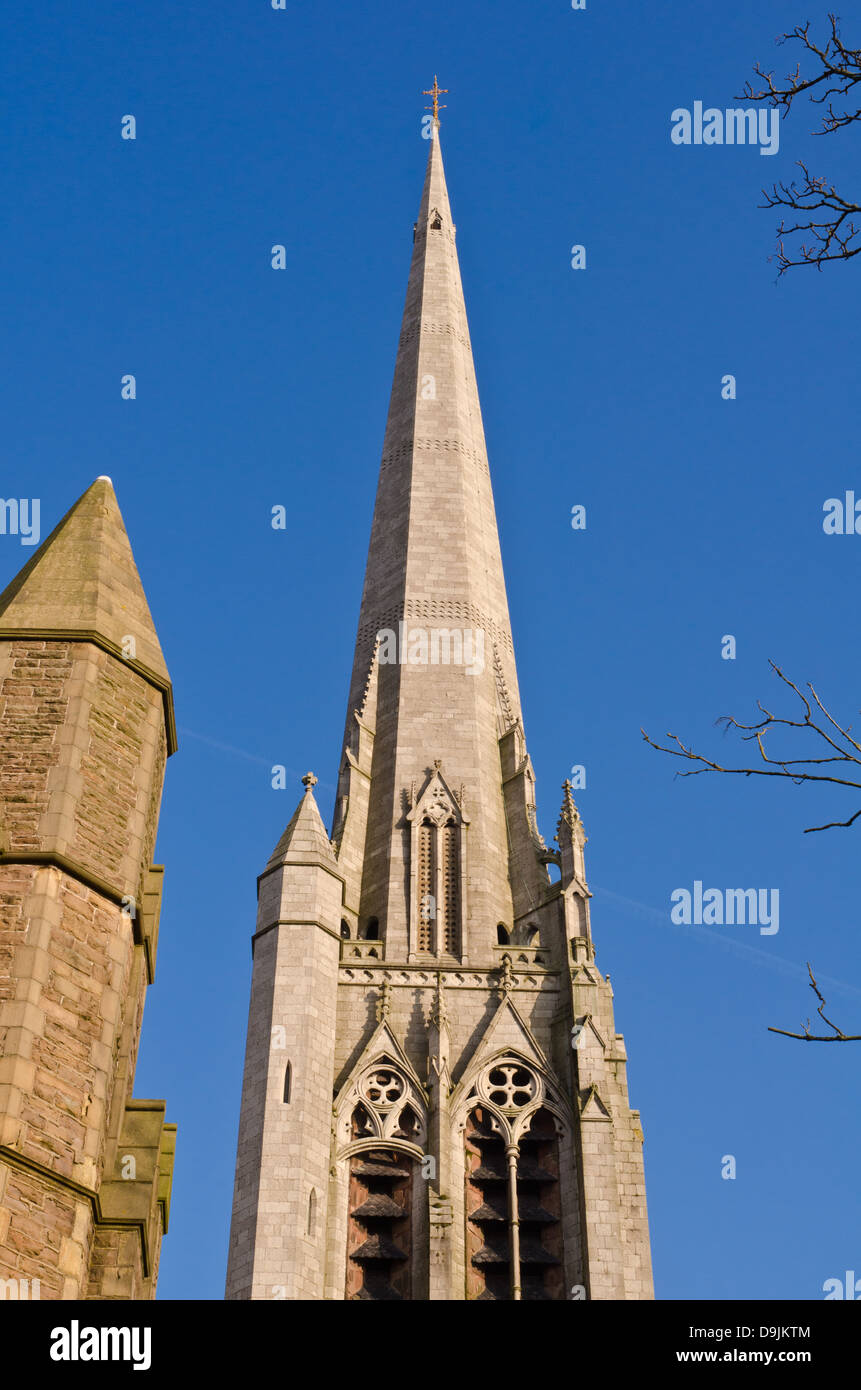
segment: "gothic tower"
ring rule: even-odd
[[[227,1282],[230,1299],[648,1299],[652,1293],[639,1115],[628,1104],[624,1043],[614,1026],[611,986],[595,966],[583,856],[584,831],[567,782],[553,850],[536,827],[534,772],[527,752],[492,492],[452,220],[435,121],[414,245],[370,540],[332,834],[324,828],[307,774],[305,795],[261,875]]]
[[[100,478],[89,487],[0,597],[0,1274],[8,1297],[54,1299],[146,1299],[154,1297],[162,1235],[167,1228],[176,1125],[165,1124],[165,1102],[131,1098],[145,993],[154,976],[163,869],[152,862],[166,757],[176,746],[171,685],[110,479]]]

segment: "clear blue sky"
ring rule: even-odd
[[[775,158],[746,147],[675,147],[668,136],[674,107],[733,104],[755,60],[789,66],[773,37],[821,10],[768,0],[705,11],[687,1],[593,0],[579,13],[566,0],[315,5],[265,0],[63,4],[8,5],[0,33],[3,218],[3,494],[41,498],[44,534],[99,473],[113,478],[175,687],[181,750],[169,763],[157,853],[167,870],[157,977],[147,1001],[136,1094],[163,1097],[180,1128],[171,1227],[163,1252],[160,1298],[222,1298],[255,913],[255,883],[313,768],[323,815],[330,815],[386,408],[426,155],[421,91],[437,73],[450,92],[442,136],[488,440],[542,830],[550,841],[570,765],[588,768],[581,793],[599,964],[614,980],[618,1026],[628,1040],[630,1099],[641,1111],[658,1297],[822,1299],[822,1281],[861,1267],[857,1194],[861,1045],[803,1045],[767,1033],[812,1013],[804,961],[811,957],[843,1029],[861,1032],[857,889],[860,828],[803,836],[802,827],[857,810],[851,794],[705,777],[683,781],[639,736],[671,729],[713,751],[729,750],[713,720],[780,696],[766,658],[816,686],[846,720],[859,709],[857,583],[861,538],[823,535],[822,502],[860,484],[858,367],[860,262],[774,277],[774,213],[756,210],[762,183],[790,176],[797,157],[857,192],[858,136],[811,137],[815,113],[800,106],[783,126]],[[699,879],[709,886],[779,888],[780,932],[670,925],[670,893]],[[0,536],[0,580],[4,585],[32,552]],[[270,767],[291,769],[288,791],[270,789]],[[270,269],[272,244],[287,244],[288,270]],[[587,245],[587,270],[570,269],[571,244]],[[137,401],[120,400],[120,377],[136,374]],[[587,531],[571,531],[572,504],[587,505]],[[270,507],[287,506],[287,531],[270,529]],[[738,400],[720,399],[724,373],[738,377]],[[123,115],[137,117],[137,141],[120,140]],[[737,1157],[737,1180],[720,1179],[724,1154]],[[738,641],[736,661],[720,659],[725,633]]]

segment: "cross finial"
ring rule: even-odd
[[[422,91],[424,95],[431,95],[433,98],[433,107],[425,107],[426,110],[433,109],[434,126],[439,126],[439,109],[446,109],[446,104],[440,105],[438,98],[442,94],[448,94],[449,89],[441,89],[438,85],[437,77],[435,74],[434,81],[434,88]]]

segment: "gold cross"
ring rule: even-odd
[[[433,89],[426,90],[421,94],[433,96],[433,108],[434,123],[439,126],[439,109],[446,109],[446,103],[441,106],[438,99],[440,94],[448,94],[449,89],[440,89],[438,86],[437,76],[435,75]],[[425,106],[426,111],[432,108]]]

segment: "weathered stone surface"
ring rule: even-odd
[[[0,598],[0,1277],[40,1278],[42,1298],[152,1297],[161,1236],[166,1224],[174,1133],[164,1123],[164,1103],[131,1100],[145,991],[154,969],[162,870],[152,863],[166,755],[171,744],[169,681],[111,485],[100,479],[85,493]],[[134,1134],[142,1110],[151,1118],[145,1144]],[[136,656],[123,659],[122,645],[133,637]]]

